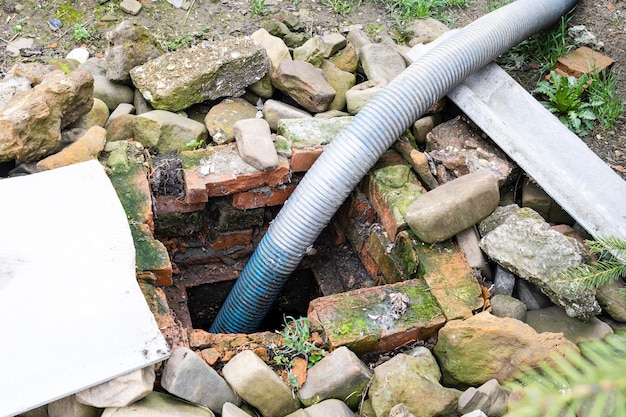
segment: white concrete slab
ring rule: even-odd
[[[167,346],[146,303],[135,278],[135,252],[125,213],[109,180],[100,164],[96,160],[28,176],[0,180],[0,416],[12,416],[165,359],[169,354]]]

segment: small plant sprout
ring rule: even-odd
[[[19,36],[20,35],[23,33],[24,27],[26,24],[26,20],[24,19],[19,19],[13,27],[12,29],[14,34]]]
[[[88,40],[91,38],[91,34],[89,32],[86,27],[78,23],[75,23],[73,29],[73,39],[80,42]]]
[[[268,10],[266,5],[265,4],[265,0],[252,0],[252,5],[251,9],[254,16],[261,16],[267,14]]]

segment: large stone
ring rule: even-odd
[[[554,230],[537,215],[526,215],[530,210],[514,210],[499,208],[493,213],[494,219],[486,219],[487,227],[481,229],[493,229],[481,238],[481,247],[489,257],[518,276],[538,286],[554,303],[563,307],[569,316],[585,320],[600,313],[600,307],[595,298],[595,290],[581,290],[577,284],[560,278],[559,274],[565,270],[579,266],[583,259],[580,246],[576,241]],[[508,213],[503,216],[502,211]]]
[[[301,61],[282,61],[272,76],[272,84],[278,89],[287,94],[308,111],[316,113],[326,111],[336,95],[335,91],[325,78],[322,70],[307,62]]]
[[[80,403],[100,408],[115,407],[125,407],[145,397],[152,392],[156,377],[153,365],[140,369],[106,382],[76,393],[76,398]]]
[[[0,109],[2,109],[5,105],[15,94],[19,92],[28,91],[31,87],[31,82],[29,78],[23,77],[13,76],[11,77],[6,77],[0,81]]]
[[[124,20],[113,29],[106,33],[106,37],[109,42],[105,55],[107,66],[106,76],[109,80],[119,82],[129,82],[131,69],[161,55],[164,51],[155,37],[147,28],[134,21],[128,20]]]
[[[293,396],[290,389],[271,368],[252,351],[248,350],[235,355],[224,367],[223,372],[224,378],[241,398],[261,412],[264,417],[282,417],[297,410],[300,404],[297,398]]]
[[[291,61],[292,59],[289,49],[282,39],[269,33],[266,29],[260,28],[249,36],[264,47],[267,53],[270,63],[270,74],[277,69],[281,62],[286,61]]]
[[[586,323],[577,319],[566,315],[562,308],[555,306],[529,311],[527,317],[527,323],[539,333],[546,332],[562,332],[566,338],[575,343],[591,340],[602,339],[613,332],[612,328],[607,324],[595,317],[590,318]]]
[[[240,120],[255,118],[257,113],[257,108],[242,98],[228,98],[223,100],[218,104],[212,107],[204,118],[204,122],[209,134],[216,144],[222,144],[233,141],[235,137],[233,130],[233,125]]]
[[[167,53],[130,70],[131,80],[151,105],[156,109],[179,111],[194,104],[223,97],[238,97],[244,93],[246,87],[262,78],[271,67],[265,48],[252,39],[246,37],[229,39],[206,46],[199,46]]]
[[[303,409],[308,417],[326,417],[330,416],[337,417],[352,417],[355,415],[348,406],[343,402],[339,400],[335,399],[328,399],[315,404]]]
[[[346,107],[346,92],[356,84],[356,76],[352,73],[344,71],[340,69],[328,60],[324,60],[321,64],[321,68],[324,72],[324,76],[336,93],[335,97],[328,107],[329,110],[344,110]]]
[[[170,417],[174,416],[181,417],[215,417],[215,414],[209,409],[186,402],[169,395],[156,392],[152,392],[151,394],[129,406],[120,408],[107,408],[102,415],[102,417]]]
[[[87,71],[77,70],[67,74],[61,71],[54,71],[45,75],[40,84],[22,94],[14,95],[0,112],[0,162],[16,159],[25,162],[35,161],[56,151],[61,139],[61,129],[74,121],[80,116],[91,109],[93,102],[93,77]]]
[[[282,102],[277,100],[270,99],[265,102],[263,108],[263,116],[270,126],[272,131],[277,131],[278,127],[278,122],[283,119],[312,118],[311,114],[294,106]]]
[[[94,91],[93,93],[94,97],[99,99],[105,102],[110,111],[114,111],[121,103],[133,103],[134,95],[133,88],[125,85],[110,81],[103,75],[94,75]]]
[[[509,392],[501,386],[497,380],[491,379],[477,388],[471,387],[464,392],[459,399],[457,411],[462,414],[478,410],[482,411],[491,417],[501,417],[507,410],[507,401],[509,396]]]
[[[614,319],[620,322],[626,322],[626,301],[623,296],[620,296],[626,287],[622,278],[610,281],[604,285],[596,289],[596,298],[604,311]]]
[[[381,78],[389,82],[403,71],[406,67],[405,61],[399,53],[391,46],[379,43],[370,43],[363,46],[359,52],[359,56],[363,70],[369,80]]]
[[[453,389],[443,387],[439,382],[440,375],[432,374],[430,362],[426,357],[414,357],[404,354],[399,354],[374,369],[374,376],[368,393],[377,416],[388,416],[392,407],[399,403],[404,404],[411,414],[427,417],[432,417],[451,413],[457,408],[457,400],[460,393]]]
[[[109,110],[107,105],[101,99],[94,98],[93,105],[90,111],[82,115],[67,128],[77,128],[88,129],[93,126],[97,126],[104,127],[109,117]]]
[[[171,356],[165,366],[161,380],[161,385],[170,393],[193,403],[208,407],[214,412],[220,414],[225,403],[231,403],[237,406],[240,404],[240,400],[222,377],[211,367],[206,364],[198,355],[188,348],[178,348]]]
[[[486,311],[464,320],[449,321],[439,332],[438,341],[433,351],[442,371],[444,385],[464,389],[468,387],[481,385],[491,379],[502,381],[512,378],[525,366],[533,366],[555,354],[561,354],[568,349],[578,351],[577,346],[558,333],[538,333],[528,325],[516,319],[495,317]]]
[[[264,119],[256,118],[237,121],[234,125],[233,128],[238,150],[240,155],[244,161],[261,171],[266,171],[275,169],[278,165],[278,155],[271,135],[271,131],[268,123]]]
[[[64,148],[59,152],[43,159],[36,164],[38,170],[40,171],[52,169],[98,158],[104,147],[106,139],[106,133],[105,129],[99,126],[93,126],[75,142]]]
[[[331,398],[342,400],[353,408],[359,404],[364,389],[367,385],[372,375],[366,365],[351,351],[345,347],[339,347],[309,369],[307,373],[307,379],[300,389],[298,394],[301,402],[306,406]]]
[[[410,205],[406,211],[406,221],[416,235],[423,241],[427,243],[436,243],[448,239],[488,217],[497,208],[500,198],[497,178],[488,171],[478,171],[458,178],[434,189],[423,195]]]
[[[155,110],[136,116],[133,120],[133,126],[134,138],[145,146],[153,148],[159,152],[164,153],[174,150],[181,151],[195,148],[199,144],[206,142],[208,134],[204,124],[183,116],[168,111],[160,110]]]
[[[345,95],[347,109],[349,113],[354,115],[358,113],[367,103],[370,100],[380,92],[387,85],[387,81],[383,78],[377,78],[375,79],[371,79],[361,83],[357,84],[348,90]]]

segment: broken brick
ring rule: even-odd
[[[608,68],[614,64],[614,60],[588,47],[583,46],[558,59],[555,70],[558,74],[565,76],[573,76],[577,78],[584,74],[589,74],[602,71]]]
[[[291,164],[291,168],[293,172],[307,172],[323,152],[323,147],[318,148],[310,149],[304,149],[292,148]]]

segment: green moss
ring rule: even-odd
[[[182,166],[183,169],[193,169],[199,167],[201,163],[201,161],[210,158],[215,152],[215,147],[209,147],[207,148],[201,149],[181,152],[181,156]]]
[[[161,215],[155,218],[155,235],[171,237],[176,236],[188,236],[199,231],[204,221],[203,216],[203,212],[199,211],[187,213],[169,213],[165,215]]]
[[[85,14],[77,10],[69,4],[61,4],[58,8],[55,14],[57,18],[59,18],[64,24],[68,24],[72,25],[76,23],[83,23],[85,16]]]
[[[139,271],[148,271],[160,269],[169,262],[169,256],[166,249],[161,242],[153,238],[147,226],[143,223],[129,222],[136,253],[136,266]]]
[[[402,188],[406,184],[409,179],[409,174],[411,170],[408,165],[393,165],[378,169],[373,172],[373,175],[376,181],[383,185],[387,187],[394,188]]]

